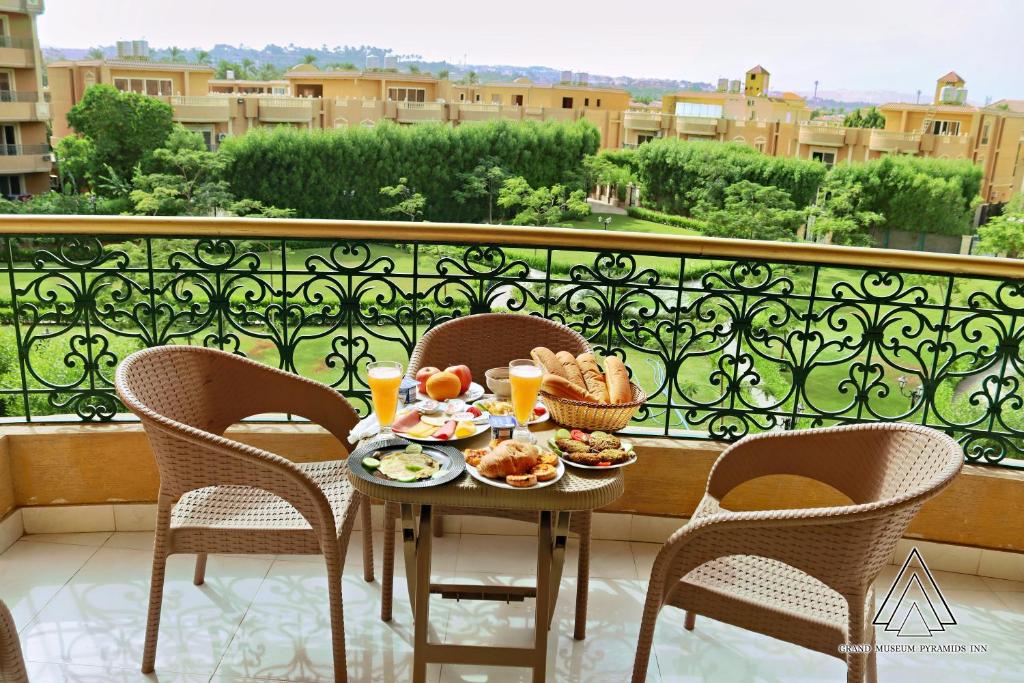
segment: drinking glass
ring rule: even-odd
[[[543,371],[539,363],[531,359],[518,359],[509,362],[509,378],[513,411],[517,424],[512,437],[515,441],[533,442],[535,438],[529,433],[528,424],[533,414],[543,377]]]
[[[371,392],[373,407],[381,427],[381,436],[390,436],[392,432],[391,426],[394,420],[397,408],[399,388],[402,378],[402,364],[392,361],[375,361],[367,364],[368,382]]]

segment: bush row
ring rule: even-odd
[[[628,215],[632,217],[657,223],[691,230],[702,231],[705,226],[703,222],[693,218],[682,216],[674,215],[641,207],[629,207],[627,210]]]

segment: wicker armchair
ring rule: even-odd
[[[359,418],[346,400],[329,387],[229,353],[190,346],[161,346],[133,353],[118,367],[115,382],[118,394],[129,409],[141,418],[159,467],[160,483],[148,620],[142,669],[145,674],[154,670],[166,560],[173,553],[196,553],[195,584],[204,581],[207,553],[272,554],[323,554],[326,560],[336,681],[346,680],[341,573],[356,512],[360,510],[366,535],[363,545],[364,579],[373,581],[369,502],[350,488],[345,460],[297,464],[280,456],[224,437],[225,429],[246,417],[266,413],[287,413],[302,416],[323,426],[342,443]]]
[[[875,680],[873,583],[921,505],[948,485],[962,468],[963,452],[955,441],[937,431],[917,425],[877,423],[873,424],[758,435],[744,438],[724,452],[711,470],[706,493],[690,521],[671,536],[657,556],[651,573],[633,674],[634,683],[645,680],[656,620],[662,606],[671,605],[686,610],[685,627],[692,630],[698,614],[846,660],[849,683]],[[823,508],[731,512],[719,506],[722,497],[744,481],[771,474],[801,475],[826,483],[848,497],[852,504]],[[844,654],[838,650],[843,644],[872,644],[871,653]]]
[[[562,350],[578,354],[590,351],[590,346],[582,336],[566,326],[540,317],[517,314],[489,313],[457,318],[433,328],[419,340],[410,359],[408,374],[413,377],[421,367],[434,366],[444,368],[453,364],[466,364],[476,380],[482,382],[486,370],[507,365],[512,360],[530,357],[530,351],[537,346],[545,346],[556,352]],[[585,638],[592,514],[587,511],[572,513],[570,527],[579,537],[578,576],[576,602],[575,636],[579,641]],[[385,508],[385,524],[382,599],[382,620],[389,621],[392,615],[392,593],[394,566],[395,522],[399,506],[388,504]],[[522,521],[537,521],[536,514],[460,508],[440,508],[434,510],[433,526],[435,535],[441,535],[443,514],[453,514],[497,517]]]
[[[16,627],[10,612],[4,602],[0,599],[0,683],[28,683],[28,678]]]

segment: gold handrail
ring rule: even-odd
[[[101,235],[198,237],[351,239],[396,242],[432,242],[571,249],[596,249],[633,253],[710,258],[747,259],[886,269],[1024,280],[1024,261],[1015,259],[829,245],[801,242],[784,242],[593,230],[448,223],[298,219],[37,215],[0,215],[0,235]]]

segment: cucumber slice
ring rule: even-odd
[[[405,468],[408,471],[413,472],[417,472],[423,469],[424,468],[420,465],[411,464],[407,464]]]
[[[374,457],[365,457],[362,461],[362,465],[369,470],[375,470],[379,468],[381,464],[381,461]]]
[[[404,449],[406,453],[413,454],[418,454],[422,452],[422,446],[418,444],[410,444]]]
[[[442,470],[441,470],[434,472],[431,476],[432,479],[437,479],[443,476],[446,473]]]
[[[560,429],[556,431],[554,439],[566,439],[571,438],[571,434],[568,430],[564,429]]]
[[[414,476],[411,476],[407,477],[400,477],[395,480],[401,483],[411,483],[416,481],[418,479]]]

